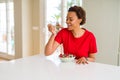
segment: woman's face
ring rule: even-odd
[[[71,11],[72,12],[68,12],[66,19],[66,23],[68,28],[68,30],[73,30],[79,27],[80,27],[80,22],[81,24],[82,19],[78,19],[78,18],[75,12]]]

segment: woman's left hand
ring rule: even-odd
[[[76,62],[78,64],[88,64],[88,63],[85,57],[83,57],[79,58]]]

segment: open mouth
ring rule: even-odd
[[[72,25],[70,24],[68,24],[67,27],[72,27]]]

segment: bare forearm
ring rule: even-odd
[[[87,60],[91,62],[95,62],[95,58],[93,57],[88,57]]]
[[[48,42],[45,47],[45,55],[47,56],[53,53],[53,46],[55,35],[56,34],[52,34]]]
[[[88,61],[95,62],[95,53],[90,53],[88,59],[87,57]]]

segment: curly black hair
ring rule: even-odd
[[[81,25],[85,24],[86,20],[86,13],[84,9],[82,7],[78,6],[75,5],[75,6],[70,7],[68,10],[68,12],[72,11],[75,12],[78,18],[78,19],[82,19],[81,23],[79,24]]]

